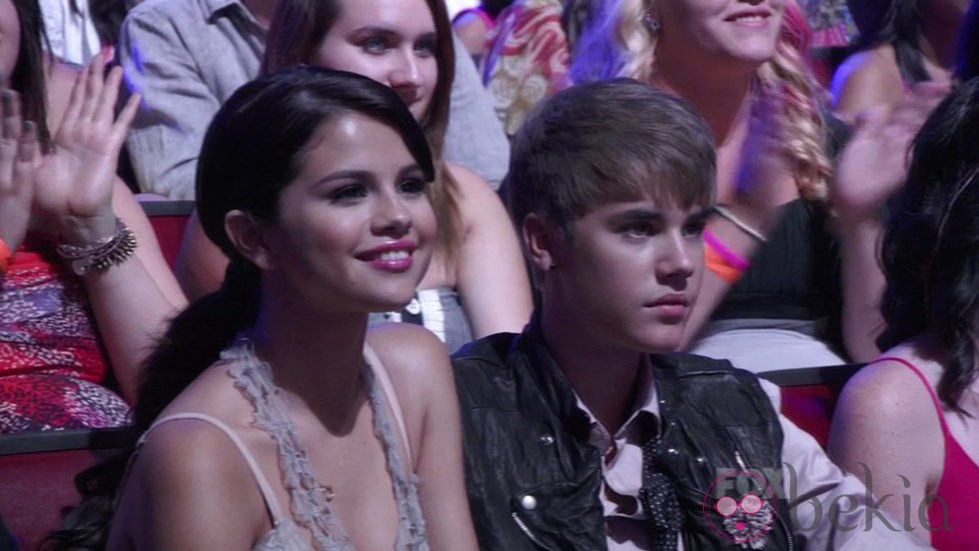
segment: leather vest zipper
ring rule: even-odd
[[[554,551],[542,543],[530,530],[524,522],[519,516],[517,512],[511,512],[511,516],[520,529],[534,544],[541,548],[550,551]]]

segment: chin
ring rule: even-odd
[[[675,352],[679,350],[683,340],[683,333],[682,326],[678,328],[660,328],[655,334],[649,335],[644,335],[639,342],[637,348],[643,352],[657,354]]]
[[[747,41],[741,44],[734,55],[740,60],[760,65],[770,60],[775,56],[776,48],[774,42],[765,39],[756,41]]]
[[[375,313],[398,311],[404,308],[414,298],[415,288],[411,288],[392,290],[376,293],[368,297],[364,297],[367,304],[366,310]]]

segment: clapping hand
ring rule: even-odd
[[[112,235],[115,230],[115,214],[112,207],[112,197],[119,153],[140,100],[140,95],[132,95],[117,117],[114,112],[123,70],[116,66],[104,77],[105,60],[100,53],[76,79],[65,114],[54,137],[53,151],[44,155],[34,173],[34,213],[42,223],[57,230],[59,239],[65,243],[84,244]]]
[[[893,107],[882,106],[869,109],[857,116],[853,135],[839,157],[832,197],[832,201],[840,216],[852,219],[874,218],[888,199],[903,185],[906,175],[910,144],[927,117],[948,92],[948,84],[925,82],[916,85],[905,100]]]

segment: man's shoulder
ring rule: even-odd
[[[460,401],[463,405],[497,401],[513,387],[512,382],[514,374],[513,358],[510,352],[519,335],[512,333],[498,333],[470,342],[452,355],[452,363]]]
[[[654,366],[666,373],[671,373],[678,377],[683,376],[689,376],[723,374],[748,373],[733,366],[728,360],[712,358],[689,353],[676,352],[663,354],[654,354],[650,356]]]
[[[190,24],[203,25],[207,23],[212,13],[225,6],[238,2],[238,0],[145,0],[133,7],[126,15],[126,20],[148,23],[159,22],[160,18],[178,22],[182,25]]]
[[[471,342],[465,345],[452,355],[452,362],[457,380],[470,381],[475,377],[479,378],[491,376],[496,376],[500,373],[508,370],[510,351],[519,335],[512,333],[498,333]]]
[[[685,388],[695,385],[699,387],[710,388],[739,386],[748,387],[768,396],[768,392],[764,389],[758,376],[750,371],[734,367],[728,360],[711,358],[694,354],[684,353],[671,353],[669,354],[655,354],[651,356],[652,363],[656,370],[657,378],[669,380]]]
[[[464,365],[475,364],[487,366],[504,364],[510,349],[519,334],[511,333],[497,333],[467,343],[452,355],[453,365]]]

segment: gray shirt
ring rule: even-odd
[[[206,128],[221,105],[237,88],[258,75],[267,33],[239,0],[146,0],[131,10],[122,25],[118,48],[119,59],[123,67],[128,91],[142,93],[143,102],[127,137],[127,145],[139,187],[142,191],[161,194],[173,199],[194,199],[196,162]],[[445,159],[469,167],[496,188],[505,174],[509,160],[509,144],[471,60],[456,39],[458,55],[451,97],[450,119],[445,144]]]

